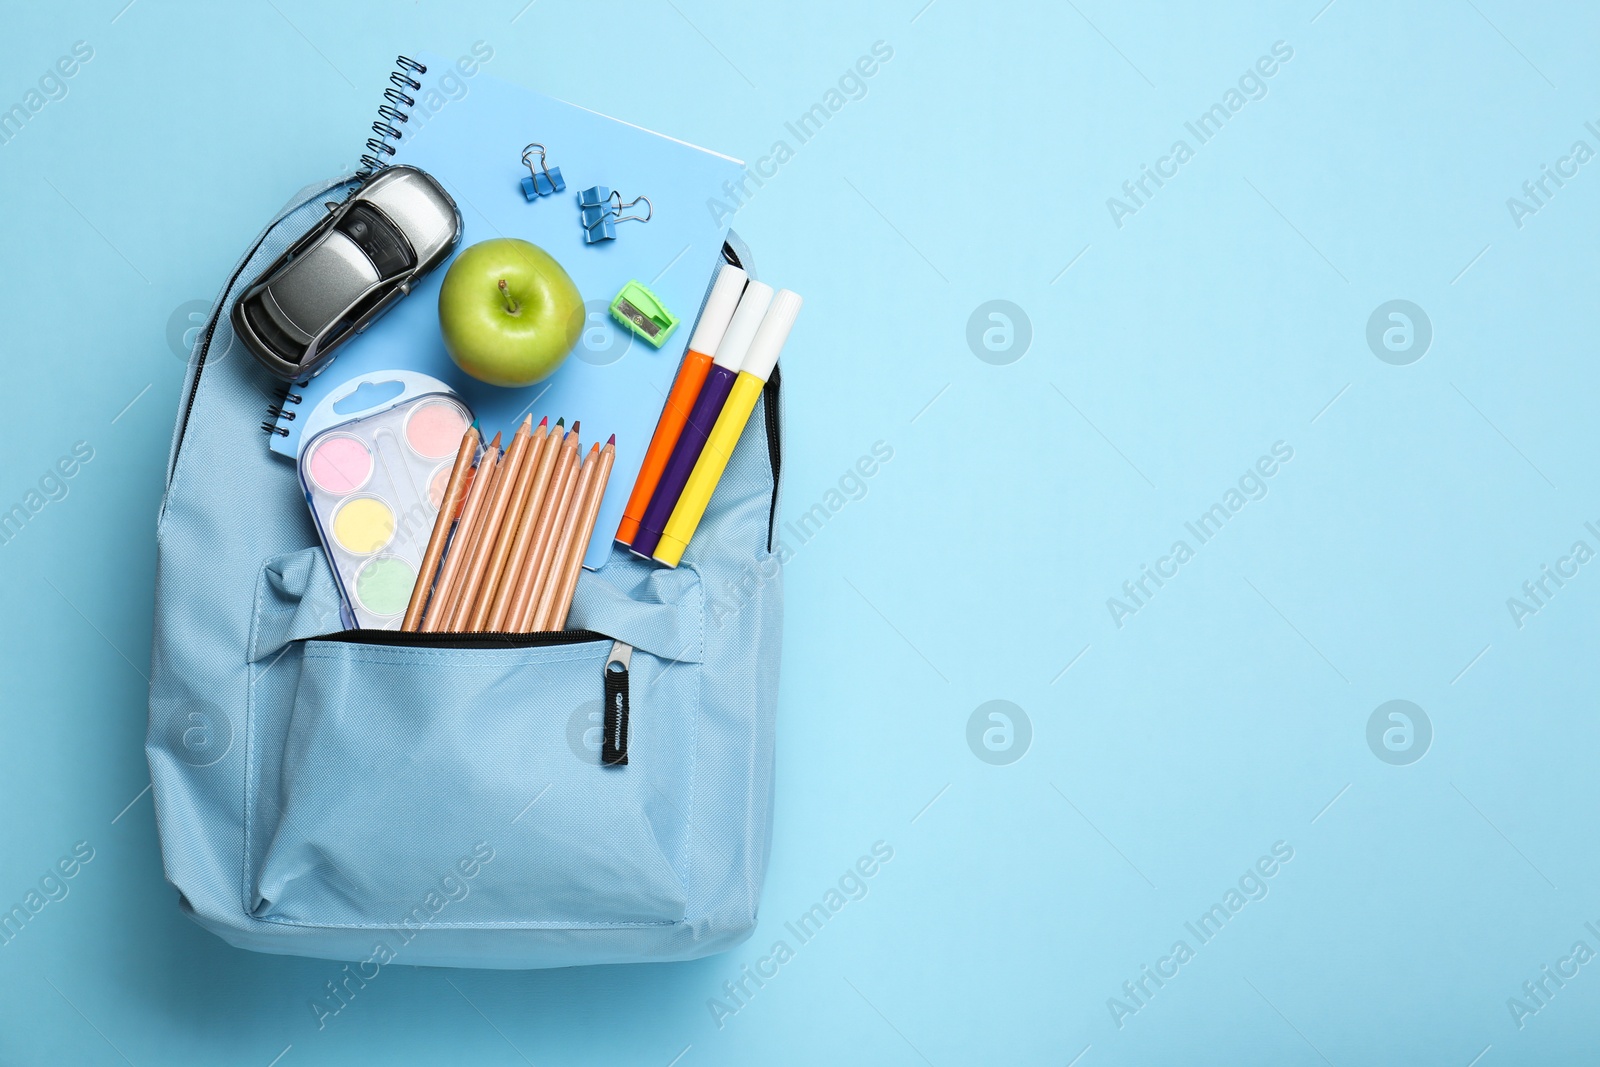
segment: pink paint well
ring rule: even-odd
[[[344,494],[352,492],[364,485],[372,473],[374,459],[367,447],[355,438],[338,434],[319,442],[308,464],[308,472],[318,487],[329,493]]]
[[[465,416],[457,405],[442,401],[433,401],[414,410],[406,423],[406,438],[412,449],[426,457],[436,459],[456,454],[468,424]]]

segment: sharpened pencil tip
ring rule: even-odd
[[[549,421],[547,416],[542,418],[538,428],[543,429],[547,425]]]
[[[564,417],[560,417],[562,418],[558,418],[556,425],[557,429],[560,429],[564,427]]]
[[[492,440],[489,447],[494,449],[498,449],[501,446],[502,434],[498,432]]]
[[[575,435],[579,432],[581,423],[580,420],[575,420],[571,428],[571,433]]]
[[[613,432],[610,436],[607,443],[610,446],[614,446],[616,441],[616,436]]]

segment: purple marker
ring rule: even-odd
[[[774,291],[771,286],[752,280],[747,285],[713,359],[713,363],[653,494],[630,548],[636,556],[651,557],[723,407],[757,330],[773,299]]]

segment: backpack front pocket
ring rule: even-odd
[[[590,632],[507,635],[367,634],[357,631],[305,641],[279,775],[277,821],[253,882],[252,914],[265,921],[335,927],[598,927],[671,924],[684,920],[698,663],[636,650],[626,675],[631,714],[628,763],[603,766],[600,752],[611,638]]]

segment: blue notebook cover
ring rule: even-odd
[[[464,221],[462,248],[495,237],[520,237],[545,249],[567,270],[589,308],[583,339],[554,375],[533,386],[511,390],[479,382],[458,369],[444,349],[438,326],[437,295],[449,264],[440,267],[362,335],[345,344],[327,370],[297,392],[297,419],[279,421],[289,435],[271,434],[271,448],[292,459],[297,454],[305,416],[330,397],[343,397],[365,381],[382,381],[383,370],[415,370],[443,380],[456,390],[476,415],[487,439],[499,430],[508,439],[525,414],[580,422],[582,448],[616,433],[616,459],[584,563],[592,569],[605,563],[616,528],[720,256],[727,229],[706,205],[742,173],[739,161],[480,74],[467,80],[447,61],[424,55],[428,71],[390,163],[408,163],[428,171],[452,193]],[[647,194],[655,208],[651,221],[618,223],[615,240],[584,244],[577,200],[579,190],[604,184],[630,199]],[[607,312],[610,302],[630,279],[646,284],[682,323],[658,350],[615,323]],[[549,167],[560,168],[567,190],[529,202],[521,190],[523,148],[531,141],[547,146]],[[455,91],[446,93],[438,82],[452,76]]]

